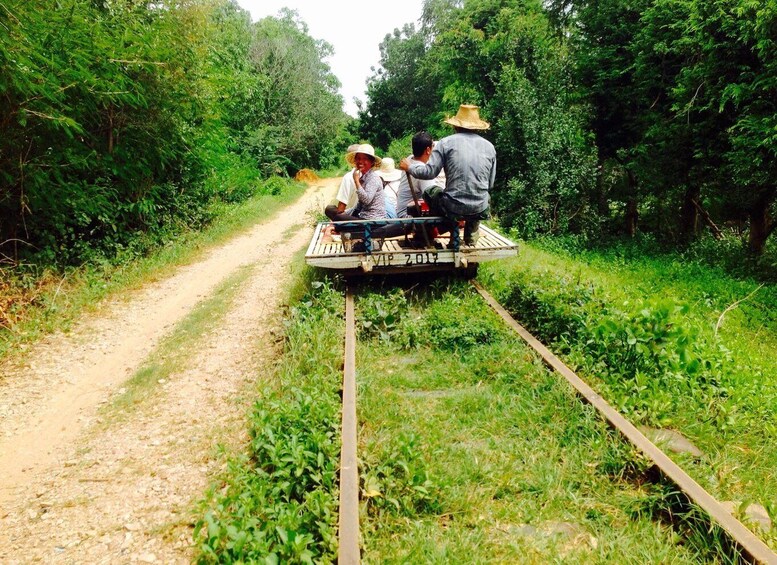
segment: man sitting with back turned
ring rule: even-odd
[[[441,170],[437,177],[430,180],[409,178],[407,174],[401,176],[396,209],[397,217],[402,218],[411,216],[407,210],[408,206],[421,199],[426,191],[435,186],[445,188],[445,173]],[[433,138],[427,131],[420,131],[414,135],[411,142],[412,150],[412,155],[408,157],[408,164],[420,163],[424,164],[428,162],[433,148]]]
[[[475,245],[479,236],[479,222],[489,216],[489,191],[493,187],[496,173],[496,152],[494,146],[478,133],[489,129],[490,124],[480,119],[477,105],[461,105],[456,116],[444,121],[454,127],[455,133],[440,140],[436,143],[427,163],[412,163],[406,158],[399,163],[401,169],[420,179],[433,179],[441,170],[445,171],[446,181],[445,190],[433,187],[424,194],[424,198],[429,205],[431,214],[442,216],[454,222],[464,219],[464,244]]]

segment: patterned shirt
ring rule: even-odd
[[[427,163],[410,163],[409,170],[413,176],[422,179],[434,179],[443,168],[446,176],[446,184],[443,196],[446,209],[453,213],[463,215],[473,215],[485,211],[489,205],[489,190],[493,187],[496,173],[496,152],[494,146],[487,140],[476,133],[462,132],[441,139],[436,144]]]
[[[372,168],[359,178],[362,187],[356,190],[357,197],[361,206],[358,215],[361,219],[369,220],[374,219],[382,219],[386,217],[386,211],[382,179],[378,176],[375,168]]]

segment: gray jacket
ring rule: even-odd
[[[420,179],[433,179],[444,168],[446,179],[444,195],[446,209],[456,214],[465,215],[479,214],[489,207],[489,190],[493,187],[496,173],[496,152],[494,146],[487,140],[476,133],[462,132],[445,137],[437,142],[426,165],[416,162],[410,164],[409,170],[412,175]]]

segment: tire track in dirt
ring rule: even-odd
[[[308,242],[312,230],[305,228],[283,238],[279,237],[301,224],[309,224],[308,211],[321,208],[335,190],[337,178],[313,183],[300,200],[274,217],[208,254],[204,260],[182,268],[170,278],[147,286],[126,302],[114,302],[104,309],[109,313],[80,323],[67,335],[52,336],[33,347],[28,367],[5,368],[0,395],[0,521],[0,562],[25,562],[38,558],[46,562],[188,562],[191,543],[190,517],[185,514],[192,501],[201,497],[217,462],[215,443],[232,444],[243,435],[245,403],[238,400],[276,353],[270,331],[275,325],[293,254]],[[228,276],[245,265],[254,265],[225,319],[211,333],[200,352],[185,369],[159,385],[151,402],[146,402],[120,426],[94,427],[99,406],[114,395],[167,333]]]

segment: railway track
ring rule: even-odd
[[[687,499],[705,512],[712,522],[720,528],[746,559],[756,563],[777,565],[777,555],[766,544],[726,510],[716,499],[705,490],[633,425],[610,405],[523,327],[478,283],[473,282],[474,287],[484,300],[505,322],[516,333],[542,358],[546,365],[561,375],[577,392],[580,399],[588,403],[622,436],[652,462],[662,475],[672,482]],[[350,286],[346,293],[346,319],[344,365],[342,395],[342,444],[340,474],[340,498],[338,564],[355,564],[360,562],[359,501],[359,484],[357,446],[356,369],[356,336],[353,292]]]

